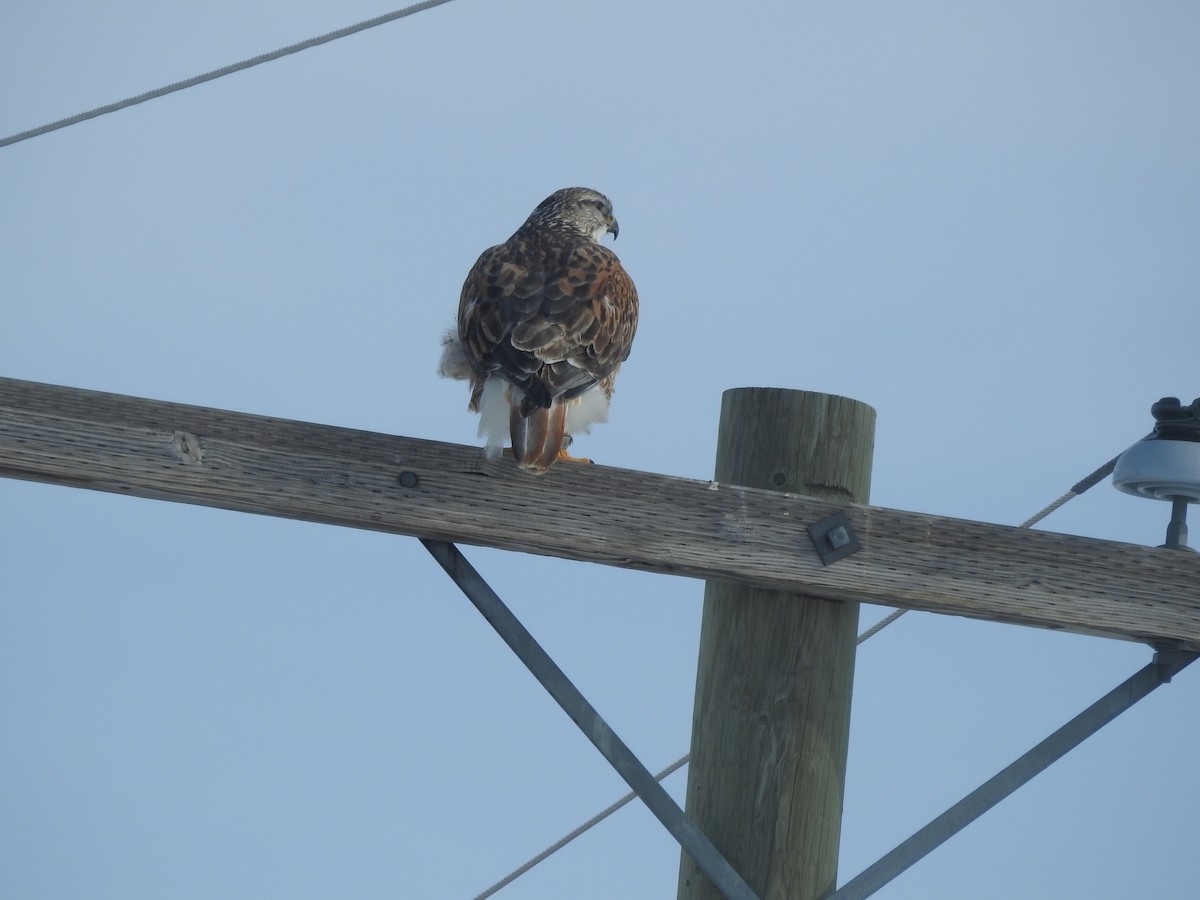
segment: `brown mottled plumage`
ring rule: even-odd
[[[480,434],[486,436],[488,456],[498,456],[507,430],[518,464],[540,474],[564,454],[572,435],[605,418],[616,372],[630,352],[638,317],[637,289],[613,252],[598,242],[606,232],[619,233],[608,198],[587,188],[566,188],[548,196],[506,242],[486,250],[470,270],[461,293],[456,331],[446,334],[442,374],[471,380],[470,408],[481,413]]]

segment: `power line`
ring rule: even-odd
[[[263,54],[113,103],[0,139],[0,148],[13,144],[96,117],[110,113],[277,59],[322,44],[326,43],[450,2],[450,0],[425,0],[402,9]]]
[[[561,848],[636,798],[636,792],[630,792],[597,814],[570,833],[476,896],[474,900],[488,898]],[[1069,501],[1101,481],[1113,472],[1119,456],[1114,458],[1074,485],[1068,492],[1051,503],[1017,527],[1025,529],[1040,521]],[[855,644],[860,645],[906,613],[908,609],[898,609],[858,635]],[[688,753],[654,776],[656,781],[661,781],[687,763],[691,757]]]
[[[636,792],[629,792],[606,808],[522,865],[475,897],[474,900],[485,900],[544,860],[636,798]],[[907,610],[901,609],[895,611],[875,625],[858,636],[856,643],[860,645],[892,622]],[[690,754],[685,754],[655,775],[656,781],[661,781],[689,762]]]
[[[1077,483],[1066,493],[1020,525],[1019,528],[1028,528],[1040,521],[1074,497],[1079,495],[1112,474],[1120,457],[1118,455]]]
[[[636,792],[630,792],[568,834],[474,898],[474,900],[485,900],[564,846],[636,798]],[[655,780],[661,781],[688,762],[689,756],[685,755],[655,775]]]
[[[1027,530],[1058,509],[1070,500],[1079,495],[1112,474],[1120,456],[1112,459],[1078,482],[1067,492],[1016,527]],[[908,609],[898,609],[858,636],[858,644],[860,644],[892,623],[906,613]]]

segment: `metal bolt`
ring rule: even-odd
[[[850,543],[850,537],[845,526],[840,525],[830,530],[826,535],[826,539],[832,548],[839,549],[846,546]]]
[[[845,512],[839,511],[819,522],[808,527],[808,533],[824,565],[828,565],[854,553],[861,549],[861,544]]]
[[[418,486],[420,480],[418,475],[414,472],[410,471],[404,471],[399,476],[399,482],[402,487],[411,488]]]

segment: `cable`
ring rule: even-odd
[[[200,84],[325,43],[405,17],[450,2],[450,0],[426,0],[398,10],[316,37],[181,81],[35,128],[0,139],[0,147],[11,145],[37,136]]]
[[[563,838],[475,897],[474,900],[485,900],[564,846],[634,799],[637,794],[630,792]],[[1064,495],[1021,524],[1018,528],[1029,528],[1069,501],[1101,481],[1113,472],[1119,457],[1115,457],[1076,484]],[[910,610],[898,609],[857,636],[856,644],[860,645]],[[659,782],[687,763],[691,754],[682,757],[653,777]]]
[[[1114,458],[1077,483],[1066,493],[1020,525],[1019,528],[1028,528],[1040,521],[1070,500],[1086,491],[1110,475],[1115,469],[1119,456]]]
[[[871,627],[859,634],[856,641],[856,645],[860,645],[892,623],[909,610],[905,609],[897,609]]]
[[[630,792],[600,812],[555,843],[531,859],[483,892],[477,895],[473,900],[485,900],[548,857],[636,798],[636,792]],[[901,609],[896,611],[857,637],[857,644],[861,644],[908,610]],[[657,781],[661,781],[687,763],[691,754],[686,754],[654,776]]]
[[[1058,509],[1070,500],[1086,491],[1110,475],[1114,470],[1120,455],[1118,455],[1075,484],[1069,491],[1016,527],[1027,530]],[[898,609],[871,628],[859,635],[857,643],[860,644],[889,625],[910,610]]]
[[[584,823],[573,831],[474,898],[474,900],[482,900],[491,896],[533,867],[613,813],[636,798],[636,792],[630,792],[623,797]],[[655,781],[661,781],[687,763],[690,755],[685,755],[655,775]]]

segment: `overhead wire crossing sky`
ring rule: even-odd
[[[452,0],[425,0],[419,3],[269,52],[131,97],[0,139],[0,147],[13,144],[179,91],[323,44],[448,3]]]

